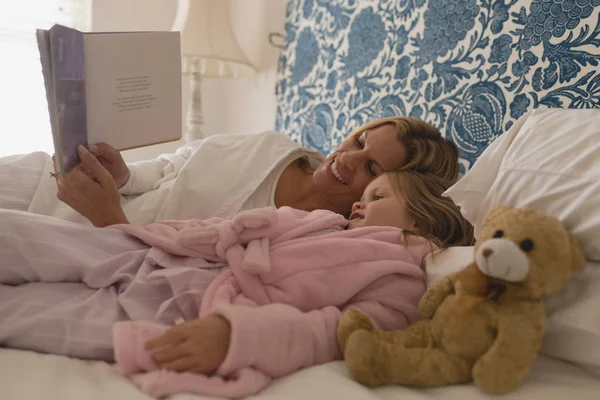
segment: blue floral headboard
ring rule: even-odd
[[[463,169],[468,169],[492,140],[505,131],[525,112],[540,105],[574,108],[600,108],[600,0],[289,0],[286,21],[286,43],[280,59],[277,93],[278,103],[276,129],[305,145],[327,154],[353,129],[370,120],[393,115],[408,115],[424,119],[437,127],[460,147]]]

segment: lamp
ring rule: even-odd
[[[236,39],[232,28],[229,8],[231,0],[178,0],[178,8],[172,30],[181,31],[182,74],[190,76],[191,97],[187,113],[187,130],[183,135],[186,142],[196,140],[204,137],[202,130],[203,120],[201,106],[201,77],[220,78],[235,77],[242,73],[244,66],[254,69],[252,64],[241,49]]]

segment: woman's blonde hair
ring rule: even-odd
[[[458,206],[448,197],[441,196],[454,182],[454,179],[444,178],[429,172],[420,172],[406,167],[400,170],[386,173],[393,191],[404,204],[408,212],[415,220],[416,229],[415,234],[426,238],[441,248],[452,246],[468,246],[473,244],[474,240],[473,226],[463,217]]]
[[[455,182],[458,176],[459,170],[458,160],[459,156],[457,147],[454,143],[444,138],[436,128],[424,121],[411,117],[397,116],[377,120],[369,122],[351,132],[349,136],[357,136],[366,130],[374,129],[387,124],[394,125],[398,139],[405,147],[407,151],[407,159],[402,169],[408,168],[420,173],[430,173],[446,180]]]

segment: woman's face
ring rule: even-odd
[[[395,127],[389,123],[360,133],[356,136],[345,139],[340,145],[318,168],[313,175],[314,182],[322,197],[335,209],[346,214],[350,213],[352,205],[355,201],[359,200],[370,181],[384,172],[398,169],[406,163],[407,156],[405,147],[397,138]]]

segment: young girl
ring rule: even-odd
[[[326,210],[307,212],[286,208],[245,211],[232,220],[216,219],[160,222],[143,227],[119,224],[109,228],[93,228],[45,217],[11,211],[0,211],[3,232],[0,236],[3,255],[0,270],[0,345],[107,361],[117,360],[125,374],[163,368],[146,374],[134,375],[134,380],[145,391],[156,396],[181,391],[236,397],[262,390],[271,377],[284,375],[301,368],[341,358],[336,341],[336,326],[342,311],[352,306],[369,315],[378,329],[403,329],[420,318],[416,305],[425,289],[424,274],[420,266],[422,258],[436,246],[471,244],[473,231],[450,199],[441,196],[446,182],[432,175],[403,171],[383,175],[370,183],[361,201],[354,204],[350,220]],[[169,330],[164,330],[180,318],[187,321]],[[163,324],[129,323],[115,323],[142,320]],[[216,372],[218,378],[205,376]]]

